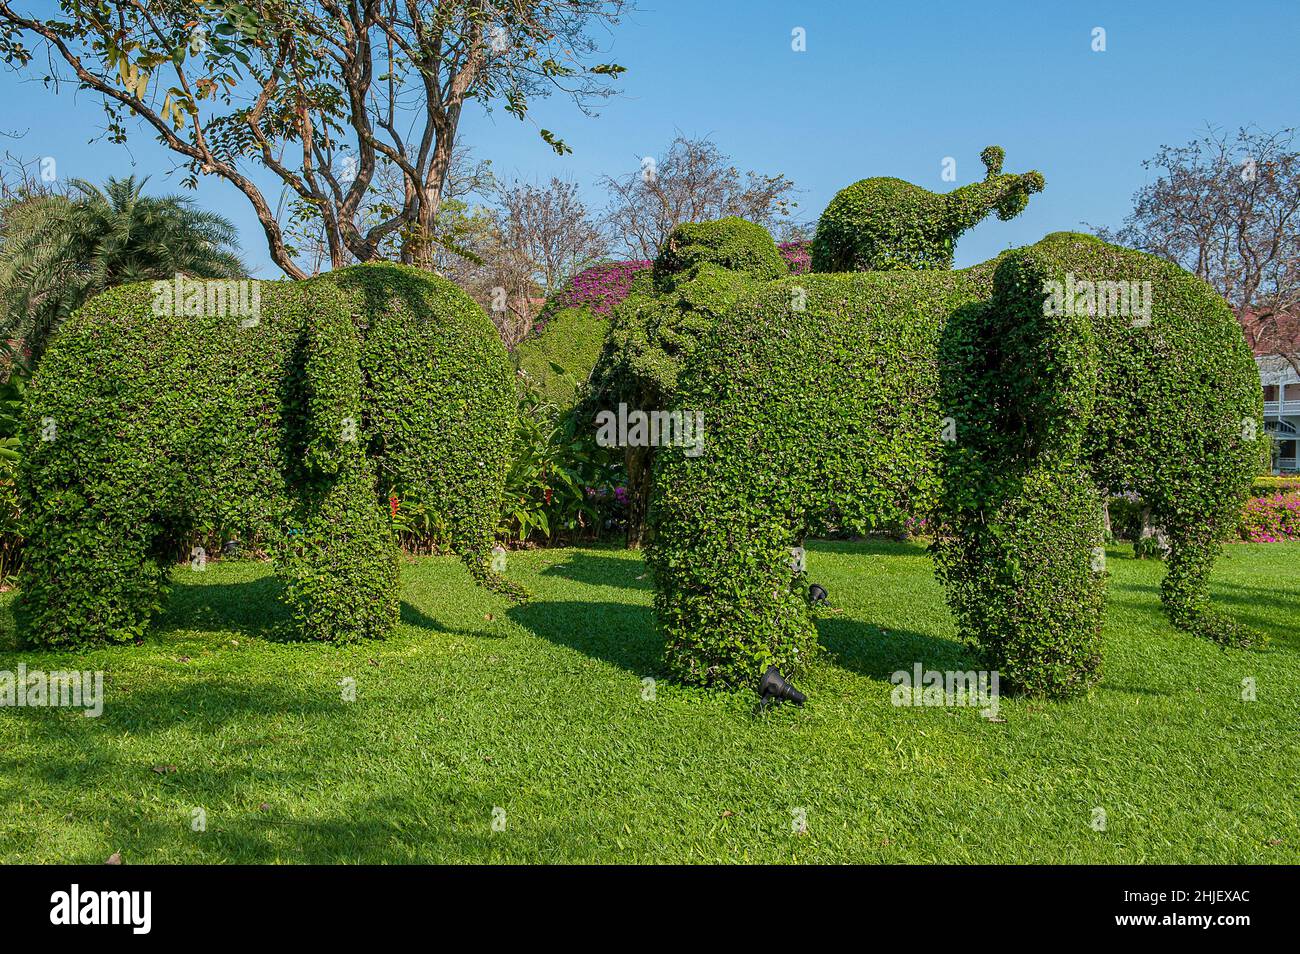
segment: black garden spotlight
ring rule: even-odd
[[[799,706],[803,705],[806,700],[806,695],[798,690],[782,676],[775,665],[769,666],[759,682],[758,691],[764,702],[775,700],[787,700]]]
[[[816,606],[827,603],[828,593],[823,587],[817,584],[812,584],[809,588],[808,595],[811,605]]]

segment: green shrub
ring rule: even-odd
[[[675,275],[689,271],[692,267],[707,263],[760,280],[776,279],[788,275],[789,269],[770,234],[761,226],[736,217],[728,217],[718,220],[700,223],[683,223],[673,228],[654,263],[654,278],[656,285],[662,287]]]
[[[1096,668],[1085,663],[1098,651],[1102,609],[1082,569],[1105,572],[1098,507],[1102,495],[1134,495],[1150,507],[1152,524],[1165,529],[1170,547],[1161,595],[1174,625],[1225,644],[1250,645],[1259,637],[1209,607],[1207,581],[1221,541],[1234,526],[1267,440],[1259,425],[1263,408],[1253,359],[1230,309],[1208,286],[1170,263],[1087,236],[1059,233],[1001,258],[990,302],[957,311],[946,328],[940,354],[945,404],[956,423],[957,440],[945,452],[943,517],[946,530],[938,565],[962,633],[1000,666],[1012,687],[1048,695],[1066,695],[1096,679]],[[1135,315],[1097,306],[1089,313],[1085,291],[1077,290],[1079,308],[1065,309],[1043,290],[1074,288],[1076,282],[1150,282],[1149,312]],[[1066,557],[1049,560],[1036,535],[1051,525],[1059,532],[1051,548]],[[1058,666],[1060,659],[1076,659],[1077,683],[1068,680]]]
[[[256,282],[260,315],[163,307],[150,284],[127,285],[95,297],[66,323],[34,378],[22,430],[24,458],[20,479],[26,533],[21,608],[32,639],[45,645],[72,647],[137,638],[160,607],[178,543],[217,528],[240,538],[268,540],[302,635],[344,641],[385,634],[397,620],[396,567],[388,496],[438,511],[477,580],[512,593],[515,589],[488,570],[488,558],[508,457],[515,400],[508,359],[487,316],[451,283],[408,267],[365,264],[303,282]]]
[[[498,536],[520,542],[576,542],[595,539],[607,531],[621,530],[624,493],[620,453],[597,445],[593,429],[583,424],[574,408],[564,411],[526,394],[521,400],[511,465],[505,484]]]
[[[980,156],[987,170],[986,179],[940,195],[903,180],[888,177],[864,179],[839,191],[820,218],[812,245],[812,272],[877,271],[904,269],[951,269],[955,240],[992,212],[1007,221],[1025,209],[1030,194],[1042,191],[1045,179],[1037,170],[1019,175],[1001,173],[1004,153],[1000,147],[988,146]]]
[[[713,222],[681,224],[673,230],[655,264],[653,286],[638,275],[627,298],[614,309],[609,331],[577,413],[588,423],[601,411],[615,412],[621,402],[633,410],[652,412],[667,408],[674,401],[679,373],[718,321],[754,282],[786,274],[788,270],[769,234],[762,227],[733,218]],[[642,541],[647,507],[652,489],[654,447],[627,447],[623,456],[627,475],[627,543],[636,548]]]
[[[578,390],[587,380],[599,356],[609,325],[608,320],[586,307],[574,307],[553,311],[543,331],[520,342],[513,352],[523,385],[545,401],[561,408],[571,407],[575,402]]]
[[[656,606],[665,635],[668,667],[677,677],[695,685],[751,685],[772,663],[792,677],[812,652],[815,638],[805,598],[808,579],[791,571],[789,548],[829,523],[861,534],[931,512],[938,494],[937,460],[941,428],[936,354],[943,321],[954,308],[977,297],[989,278],[984,271],[807,275],[751,286],[749,293],[717,320],[680,377],[674,406],[704,413],[705,453],[691,458],[679,448],[659,448],[650,518],[654,534],[647,555],[656,583]]]
[[[516,346],[514,354],[522,385],[545,402],[565,410],[573,405],[579,388],[585,383],[598,356],[608,327],[606,322],[613,308],[625,299],[639,281],[643,289],[652,279],[652,262],[636,260],[621,262],[607,262],[589,267],[570,278],[544,305],[529,336]]]
[[[809,275],[756,285],[716,322],[680,375],[675,406],[704,412],[706,453],[693,459],[674,447],[658,451],[649,557],[670,670],[694,684],[751,685],[770,663],[795,674],[814,647],[804,576],[791,571],[789,548],[828,523],[862,532],[940,511],[939,565],[962,635],[1016,689],[1059,696],[1080,692],[1097,678],[1103,574],[1097,566],[1103,492],[1140,494],[1169,533],[1172,549],[1162,596],[1175,624],[1221,642],[1249,642],[1250,636],[1208,608],[1205,573],[1259,461],[1259,445],[1241,439],[1263,410],[1253,361],[1229,309],[1204,283],[1162,261],[1084,236],[1062,234],[971,269]],[[1095,280],[1151,280],[1155,300],[1150,327],[1133,328],[1128,317],[1044,316],[1042,282],[1069,270]]]
[[[1282,493],[1300,491],[1300,477],[1272,476],[1260,476],[1255,478],[1250,489],[1251,496],[1261,497],[1281,492]]]

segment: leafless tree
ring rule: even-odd
[[[1096,230],[1102,238],[1155,254],[1183,266],[1211,284],[1235,309],[1260,353],[1276,352],[1296,364],[1292,318],[1300,305],[1300,154],[1293,149],[1295,130],[1264,132],[1254,128],[1242,128],[1232,137],[1211,128],[1204,137],[1181,147],[1164,146],[1142,166],[1159,174],[1135,194],[1133,211],[1119,231]]]
[[[606,240],[580,196],[578,185],[554,176],[546,187],[517,182],[499,192],[498,226],[504,247],[519,261],[519,267],[543,296],[553,294],[565,280],[604,256],[607,249]]]
[[[786,231],[799,228],[791,220],[792,210],[797,207],[794,184],[782,174],[771,176],[751,171],[742,174],[709,138],[691,139],[678,135],[660,157],[647,156],[637,159],[639,165],[620,177],[602,177],[601,182],[611,196],[603,221],[612,244],[625,249],[631,258],[654,259],[670,231],[679,224],[735,216],[763,225],[780,238],[787,238]]]
[[[506,345],[513,346],[528,333],[544,299],[559,290],[567,279],[604,256],[607,242],[581,197],[576,183],[553,177],[546,186],[517,182],[499,187],[494,194],[495,205],[489,210],[473,209],[462,219],[461,254],[449,258],[446,273],[489,311]]]

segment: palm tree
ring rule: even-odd
[[[181,196],[149,197],[141,195],[146,180],[108,178],[103,190],[81,179],[70,180],[68,194],[19,199],[0,210],[0,341],[22,344],[33,367],[63,320],[96,293],[114,286],[136,281],[169,279],[179,273],[191,278],[212,279],[246,277],[247,271],[235,252],[237,233],[232,223],[221,215],[196,208],[191,199]]]

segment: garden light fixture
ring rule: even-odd
[[[803,705],[806,700],[806,695],[798,690],[780,674],[775,665],[768,667],[758,686],[758,692],[764,701],[774,700],[788,700],[799,706]]]

